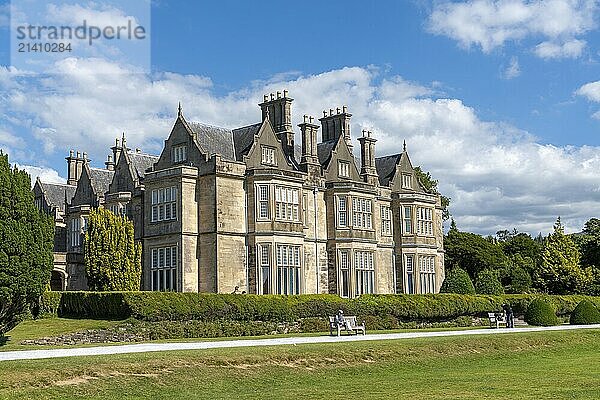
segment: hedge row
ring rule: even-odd
[[[600,297],[592,297],[575,295],[563,296],[531,295],[504,295],[500,296],[444,294],[426,295],[364,295],[356,299],[343,299],[335,295],[305,295],[293,296],[183,293],[163,292],[48,292],[43,297],[40,308],[42,314],[47,314],[75,318],[120,319],[133,318],[144,321],[187,321],[192,320],[209,321],[251,321],[292,322],[307,318],[325,318],[336,313],[339,308],[347,315],[356,315],[362,318],[368,317],[393,318],[399,322],[424,321],[450,321],[462,316],[486,316],[487,312],[501,311],[503,302],[509,303],[516,314],[524,314],[529,304],[536,299],[543,298],[554,306],[558,315],[569,315],[581,300],[587,299],[600,307]]]

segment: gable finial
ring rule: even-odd
[[[266,107],[265,110],[265,119],[270,119],[269,107]]]
[[[406,140],[404,140],[403,143],[403,152],[406,152],[407,151]]]
[[[126,147],[126,141],[125,132],[122,133],[121,148],[125,149]]]
[[[182,116],[182,109],[181,102],[179,102],[178,105],[178,116]]]

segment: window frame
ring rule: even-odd
[[[271,166],[276,166],[277,164],[276,153],[276,148],[272,146],[262,145],[261,146],[261,164]]]

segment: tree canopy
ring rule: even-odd
[[[444,241],[445,253],[445,264],[451,266],[459,265],[467,271],[473,280],[479,272],[485,269],[504,269],[508,264],[508,259],[499,246],[493,242],[477,234],[466,232],[462,232],[457,229],[450,229],[450,230]]]
[[[537,279],[539,286],[549,293],[560,294],[581,293],[591,281],[591,270],[585,270],[580,267],[580,255],[576,245],[570,236],[564,234],[564,229],[559,217],[554,226],[554,232],[549,235],[546,241],[542,254],[542,262],[538,274]]]
[[[118,291],[139,290],[141,285],[141,244],[135,243],[133,223],[125,217],[117,215],[106,209],[100,208],[91,211],[89,218],[87,231],[85,237],[85,262],[88,285],[91,290],[102,291]]]
[[[0,336],[14,327],[31,306],[35,305],[49,281],[53,263],[54,224],[53,219],[36,208],[29,174],[10,166],[8,156],[0,152],[0,311]]]

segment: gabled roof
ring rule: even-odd
[[[243,161],[243,156],[247,155],[251,148],[254,142],[254,138],[258,133],[262,124],[263,123],[258,123],[251,125],[234,129],[232,130],[234,148],[235,152],[235,161]]]
[[[159,159],[159,156],[142,153],[135,152],[131,152],[127,154],[131,161],[132,166],[137,175],[137,178],[143,178],[147,169],[151,168]]]
[[[320,163],[323,168],[326,169],[331,158],[332,152],[335,148],[337,144],[339,138],[323,142],[317,144],[317,155]]]
[[[219,154],[224,158],[231,160],[235,160],[235,155],[232,136],[232,132],[230,129],[208,125],[196,122],[186,122],[192,132],[196,135],[196,140],[202,151],[209,155],[214,154]]]
[[[380,186],[388,186],[394,177],[396,171],[396,167],[401,160],[402,154],[396,154],[392,155],[376,158],[375,160],[376,168],[379,178]]]
[[[64,211],[65,198],[69,203],[75,194],[76,186],[72,185],[53,183],[46,183],[38,180],[41,189],[45,196],[46,201],[49,206],[58,208],[60,211]]]
[[[103,169],[89,167],[90,179],[92,187],[96,195],[104,195],[108,190],[114,174],[114,171]]]

